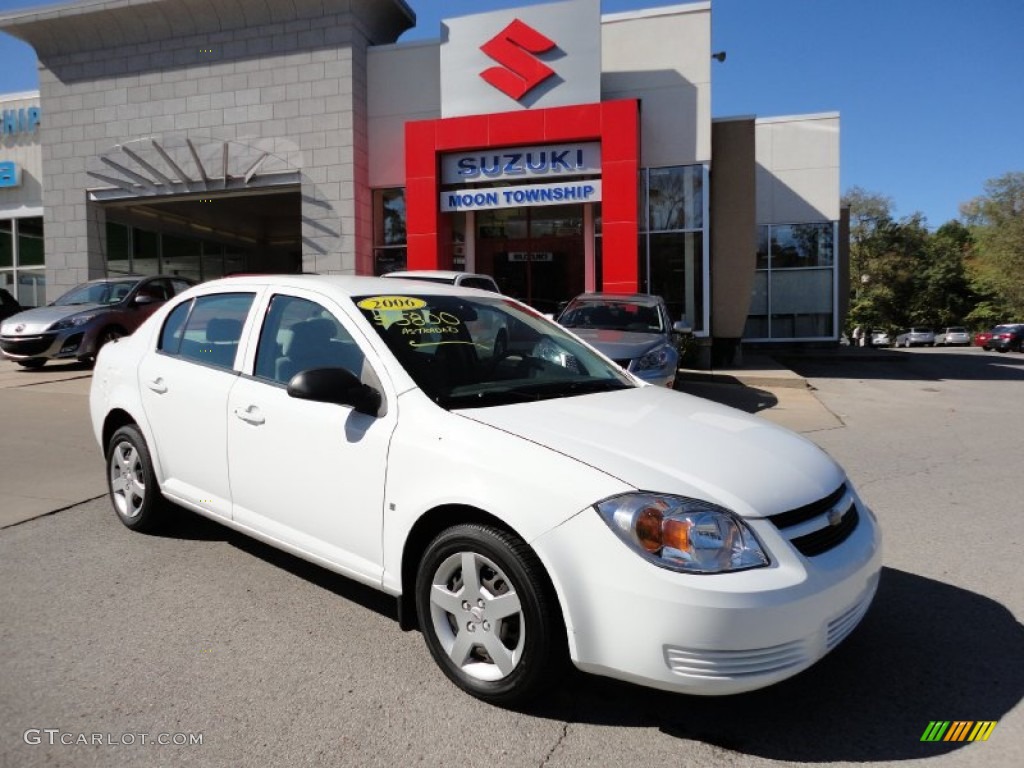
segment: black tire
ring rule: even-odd
[[[414,591],[420,626],[431,654],[444,673],[461,689],[484,701],[505,706],[521,704],[539,694],[560,676],[567,646],[564,627],[550,583],[538,558],[520,538],[495,527],[465,523],[443,531],[430,543],[420,562]],[[467,584],[462,565],[472,563],[476,577]]]
[[[29,359],[16,361],[18,365],[28,369],[37,369],[43,367],[47,361],[45,358],[33,358]]]
[[[125,526],[135,531],[144,532],[155,530],[167,517],[168,503],[162,496],[156,478],[147,444],[138,427],[132,424],[119,428],[110,439],[107,450],[107,479],[109,495],[116,514]]]

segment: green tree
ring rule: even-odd
[[[960,222],[952,221],[945,224],[928,237],[925,249],[925,262],[921,267],[916,280],[917,285],[912,304],[912,312],[925,323],[933,323],[938,327],[963,324],[979,299],[971,286],[966,264],[972,253],[973,239],[969,230]]]
[[[984,194],[961,206],[961,211],[976,241],[975,254],[968,264],[974,290],[982,297],[972,316],[979,321],[984,318],[989,322],[1024,320],[1024,172],[1012,172],[986,182]]]
[[[892,202],[890,198],[855,187],[844,195],[843,202],[851,210],[851,287],[851,304],[848,321],[850,326],[898,328],[913,324],[933,322],[925,304],[917,298],[922,288],[922,271],[928,265],[927,252],[928,233],[923,218],[919,213],[896,222],[892,215]]]

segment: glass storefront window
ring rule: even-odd
[[[19,219],[0,219],[0,285],[26,307],[45,305],[45,273],[42,268],[44,260],[43,223],[42,217],[27,217]]]
[[[704,331],[704,256],[705,242],[704,219],[704,165],[641,169],[639,196],[640,205],[639,290],[664,297],[673,320],[683,320],[696,331]]]
[[[160,252],[160,234],[132,227],[132,273],[144,275],[156,275],[161,273],[159,256]]]
[[[773,269],[827,266],[833,265],[833,227],[831,223],[815,223],[777,226],[771,227],[771,257]]]
[[[46,304],[46,285],[45,270],[35,268],[33,269],[19,269],[17,275],[17,288],[16,297],[21,305],[25,307],[38,307]]]
[[[20,267],[44,266],[44,258],[43,221],[42,217],[29,217],[16,220],[18,243],[18,262]]]
[[[12,220],[0,220],[0,268],[9,268],[14,266],[13,240],[12,233]]]
[[[703,234],[699,232],[686,233],[662,233],[649,235],[650,261],[650,288],[649,293],[662,296],[665,300],[673,321],[682,319],[692,328],[702,327],[703,268]]]
[[[406,252],[407,234],[407,222],[405,188],[374,189],[373,196],[374,248],[374,274],[379,276],[389,272],[405,269],[407,262]]]
[[[404,188],[374,190],[375,206],[375,246],[394,246],[405,245],[407,241],[407,226],[405,192]]]
[[[703,223],[703,166],[681,166],[666,168],[649,168],[648,194],[649,202],[649,230],[653,231],[702,229]]]
[[[760,340],[834,338],[835,226],[831,221],[814,223],[762,226],[758,227],[757,269],[752,290],[750,307],[743,338]]]
[[[107,265],[108,275],[125,274],[132,274],[131,266],[130,237],[129,228],[124,225],[108,221],[106,225]]]

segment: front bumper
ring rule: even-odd
[[[33,359],[75,359],[88,356],[94,353],[94,339],[81,326],[60,331],[20,336],[0,336],[0,348],[5,356],[15,361]]]
[[[548,566],[560,597],[570,635],[570,650],[574,663],[582,670],[665,690],[698,695],[732,694],[758,689],[786,679],[811,666],[842,641],[864,617],[876,591],[881,564],[881,536],[873,516],[859,500],[860,521],[850,537],[833,549],[811,558],[798,554],[769,520],[747,520],[773,560],[768,567],[717,576],[681,574],[649,564],[616,538],[594,510],[587,510],[532,543]]]

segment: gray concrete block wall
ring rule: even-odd
[[[87,201],[86,189],[103,185],[85,171],[102,169],[98,157],[115,146],[151,136],[166,141],[189,137],[195,142],[231,140],[245,144],[277,139],[288,163],[302,174],[302,235],[303,269],[323,273],[354,273],[359,253],[370,254],[372,201],[368,190],[366,126],[366,40],[347,14],[338,13],[320,18],[274,21],[208,35],[190,35],[100,50],[48,56],[40,70],[40,93],[45,112],[42,133],[48,293],[50,300],[78,282],[104,274],[103,214]]]

